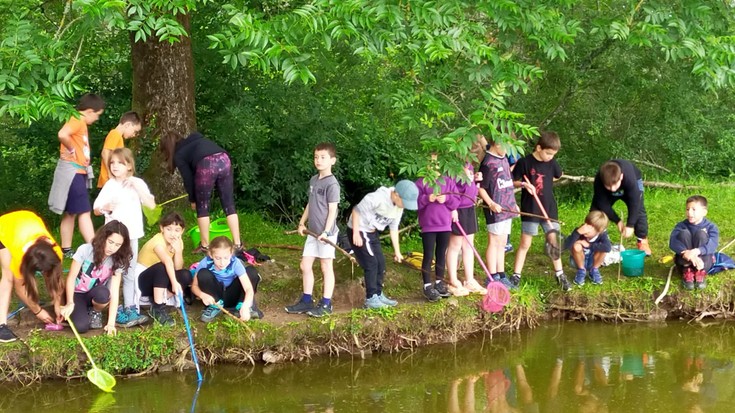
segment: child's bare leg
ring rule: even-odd
[[[76,215],[64,212],[61,219],[60,225],[61,247],[64,248],[71,248],[72,246],[74,227],[75,219]]]
[[[514,273],[521,274],[524,266],[527,254],[531,246],[532,242],[533,236],[522,232],[519,245],[516,254],[514,266]]]
[[[168,290],[165,288],[158,287],[154,287],[153,290],[153,297],[154,303],[159,304],[165,304],[168,296]]]
[[[585,262],[584,249],[583,245],[579,242],[575,242],[572,247],[571,251],[571,255],[573,260],[575,264],[578,269],[585,269]],[[604,254],[603,257],[604,259]]]
[[[78,215],[78,224],[79,230],[82,236],[86,243],[90,243],[92,241],[95,232],[91,218],[91,212],[86,212]]]
[[[459,254],[462,249],[463,237],[452,234],[451,233],[447,250],[446,262],[447,266],[448,282],[451,286],[458,282],[458,268]]]
[[[599,269],[602,264],[603,261],[606,254],[605,252],[595,252],[593,255],[593,265],[592,263],[593,268],[597,268]]]
[[[507,244],[508,234],[503,234],[501,235],[497,235],[495,248],[496,248],[496,266],[495,273],[505,272],[505,245]]]
[[[474,254],[472,245],[474,244],[474,233],[467,236],[471,245],[468,245],[466,242],[462,244],[462,257],[464,268],[464,272],[466,281],[474,280]]]
[[[242,246],[240,236],[239,219],[238,215],[236,214],[231,214],[226,217],[228,227],[232,235],[233,239],[233,244],[236,246]]]
[[[493,238],[495,235],[488,231],[488,243],[485,255],[485,261],[488,269],[490,273],[494,273],[496,252],[494,247]]]
[[[333,268],[333,259],[329,258],[324,259],[320,259],[321,269],[323,276],[323,298],[331,299],[333,294],[335,283],[335,276]]]
[[[315,257],[307,256],[303,256],[301,262],[300,267],[302,274],[302,279],[303,293],[305,294],[312,295],[314,283],[313,264],[315,260]]]
[[[208,246],[209,242],[209,238],[210,216],[205,216],[203,217],[197,217],[197,221],[200,232],[200,245],[206,247]]]

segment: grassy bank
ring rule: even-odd
[[[647,190],[646,199],[650,225],[650,238],[654,257],[647,259],[643,277],[617,279],[618,266],[603,268],[604,285],[585,285],[563,294],[553,280],[549,259],[542,252],[542,238],[536,239],[526,264],[521,288],[513,292],[512,301],[501,314],[483,313],[478,306],[479,297],[450,298],[436,303],[424,302],[418,272],[390,263],[386,279],[386,292],[401,302],[398,307],[380,310],[362,310],[364,293],[360,283],[363,274],[344,257],[336,261],[337,285],[334,297],[335,314],[322,320],[284,314],[283,307],[295,301],[300,296],[301,282],[299,270],[300,251],[267,246],[300,246],[303,238],[282,234],[287,228],[271,224],[252,214],[242,215],[244,239],[249,246],[256,245],[274,260],[259,267],[263,279],[257,299],[266,315],[265,319],[242,323],[220,316],[216,322],[206,325],[198,321],[202,305],[196,302],[189,310],[201,363],[245,363],[299,360],[319,355],[357,354],[363,356],[375,351],[397,351],[435,343],[458,341],[475,334],[492,335],[499,332],[536,326],[548,317],[582,320],[628,321],[661,320],[675,318],[733,317],[735,286],[731,272],[709,277],[709,285],[705,291],[688,292],[680,288],[678,275],[673,275],[670,292],[658,306],[653,301],[663,290],[669,267],[656,261],[668,252],[668,236],[675,223],[683,219],[685,198],[695,193],[704,194],[710,201],[709,216],[720,228],[722,246],[735,237],[735,225],[728,219],[734,211],[728,200],[735,196],[735,190],[725,186],[706,186],[700,190]],[[24,312],[9,324],[21,337],[22,341],[0,346],[0,379],[27,382],[50,377],[79,377],[90,367],[73,336],[66,330],[59,333],[47,333],[31,314]],[[164,369],[190,367],[187,342],[181,319],[178,315],[175,328],[150,327],[120,330],[117,337],[87,334],[85,340],[102,368],[119,375],[138,374]],[[557,192],[560,203],[560,217],[566,224],[562,231],[568,233],[583,220],[588,208],[588,187],[561,187]],[[418,231],[407,231],[402,239],[403,251],[421,251]],[[486,244],[486,235],[480,232],[476,243],[481,251]],[[512,241],[517,245],[520,222],[514,222]],[[505,267],[511,270],[514,254],[509,253]],[[404,224],[415,221],[415,214],[407,214]],[[617,243],[618,232],[611,227],[611,238]],[[187,255],[186,262],[192,262],[198,257]],[[318,295],[321,288],[318,281],[314,291]],[[478,268],[475,274],[479,280],[482,271]],[[634,248],[633,239],[624,244]]]

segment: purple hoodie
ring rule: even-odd
[[[418,220],[423,233],[430,232],[447,232],[451,231],[451,211],[456,210],[459,204],[459,200],[457,195],[447,195],[445,203],[429,202],[429,196],[434,192],[432,187],[424,184],[423,178],[421,178],[415,183],[419,190],[418,205]],[[439,185],[441,194],[449,192],[458,192],[454,180],[444,177],[440,177],[437,183]]]
[[[459,202],[457,209],[460,209],[474,207],[476,202],[479,189],[477,183],[473,181],[469,183],[465,183],[465,182],[458,179],[453,179],[458,193],[465,194],[462,196],[458,196]],[[474,168],[470,163],[467,167],[474,174]]]

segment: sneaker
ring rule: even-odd
[[[285,307],[285,311],[290,314],[303,314],[310,310],[314,308],[314,302],[305,302],[301,300],[293,305]]]
[[[149,311],[149,315],[156,321],[160,324],[164,326],[170,326],[174,325],[174,320],[167,312],[164,305],[160,305],[160,307],[154,304]]]
[[[469,295],[470,291],[466,288],[458,281],[457,280],[456,284],[448,284],[448,289],[451,294],[456,297],[460,297]]]
[[[233,247],[233,255],[236,256],[240,256],[243,252],[243,248],[242,244],[234,244]]]
[[[640,250],[644,251],[647,257],[651,256],[652,254],[647,237],[642,239],[638,240],[637,244],[637,248]]]
[[[435,302],[439,300],[441,296],[434,286],[430,285],[423,287],[423,292],[426,299],[431,302]]]
[[[323,303],[319,303],[316,307],[314,307],[305,313],[309,316],[319,318],[328,315],[332,313],[332,304],[327,305]]]
[[[512,243],[508,242],[505,246],[504,249],[505,253],[509,253],[514,251],[514,247],[513,247]]]
[[[556,276],[557,281],[558,283],[561,287],[564,292],[568,291],[572,288],[564,273],[561,274]]]
[[[0,342],[5,343],[16,341],[19,338],[8,328],[7,324],[4,324],[0,325]]]
[[[599,270],[599,268],[592,268],[589,273],[592,280],[592,283],[596,285],[601,285],[603,282],[601,274]]]
[[[208,246],[204,246],[200,244],[192,251],[192,254],[204,254],[204,255],[208,254],[209,250],[208,251]]]
[[[513,290],[517,288],[515,285],[513,285],[504,273],[500,273],[498,281],[499,281],[509,290]]]
[[[256,304],[253,304],[253,306],[251,306],[250,312],[250,316],[251,320],[254,319],[263,319],[264,317],[264,313],[258,308]]]
[[[434,288],[440,296],[440,297],[445,298],[450,296],[451,295],[448,289],[448,287],[444,280],[437,280],[434,284]]]
[[[487,292],[486,288],[483,288],[474,278],[467,281],[465,281],[464,285],[471,293],[486,294]]]
[[[695,276],[696,287],[699,289],[705,289],[707,284],[706,283],[706,271],[703,269],[697,271],[694,276]]]
[[[220,308],[213,304],[208,306],[204,309],[200,318],[201,321],[205,323],[209,323],[213,321],[221,312]]]
[[[92,329],[102,329],[103,327],[102,319],[102,315],[100,311],[97,311],[93,309],[90,309],[88,313],[90,318],[90,323],[89,328]]]
[[[514,273],[509,279],[511,283],[512,284],[516,287],[519,287],[520,285],[521,279],[521,275],[516,273]]]
[[[391,299],[386,296],[385,296],[383,292],[381,292],[378,296],[381,302],[382,302],[388,306],[390,306],[392,307],[397,305],[399,303],[395,300]]]
[[[586,276],[587,274],[585,269],[578,269],[575,276],[574,280],[574,284],[578,285],[579,286],[583,286],[585,283]]]
[[[118,313],[116,320],[116,324],[122,327],[128,328],[144,324],[149,321],[149,317],[143,314],[140,314],[137,309],[133,305],[121,311],[121,309],[119,306]]]
[[[63,252],[63,258],[68,259],[72,259],[75,251],[73,249],[69,249],[69,250]]]
[[[694,290],[695,273],[691,267],[686,267],[683,272],[682,277],[682,281],[683,287],[687,290]]]
[[[382,302],[377,294],[375,294],[365,300],[364,308],[369,309],[378,309],[388,307],[388,305]],[[437,299],[438,301],[438,296]]]

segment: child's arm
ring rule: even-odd
[[[104,328],[108,335],[116,335],[116,328],[115,324],[117,309],[119,301],[119,294],[122,275],[122,269],[116,269],[109,282],[110,290],[110,301],[108,311],[108,320],[107,324]]]
[[[331,228],[333,228],[336,219],[338,207],[338,203],[328,203],[328,213],[324,230],[319,236],[318,239],[321,240],[325,239],[327,234]]]
[[[236,264],[234,269],[236,274],[238,275],[238,279],[242,285],[245,295],[242,305],[240,309],[240,318],[246,321],[250,319],[250,310],[253,304],[254,300],[254,295],[255,293],[244,266],[241,261],[238,260]]]
[[[74,292],[76,284],[76,280],[81,269],[81,263],[73,259],[70,266],[70,269],[65,282],[66,300],[66,305],[60,308],[60,314],[63,318],[68,319],[71,315],[75,307],[74,302]]]
[[[580,239],[580,235],[578,231],[578,228],[574,228],[576,229],[570,233],[568,237],[564,240],[564,244],[563,249],[566,250],[570,250],[575,243]]]
[[[352,237],[352,242],[355,247],[362,247],[363,243],[362,238],[360,234],[360,215],[355,206],[352,211],[351,218],[352,216],[352,223],[353,227],[352,228],[353,232]]]
[[[94,212],[96,216],[112,213],[115,207],[114,198],[110,184],[109,180],[102,188],[100,192],[94,202],[93,206]]]
[[[75,152],[72,136],[77,130],[67,121],[58,132],[58,138],[62,145],[71,153]]]
[[[306,228],[307,230],[306,224],[308,217],[308,202],[306,207],[305,207],[299,222],[298,227],[298,231],[299,235],[303,236],[306,235]]]
[[[211,305],[215,303],[214,297],[206,293],[201,290],[198,284],[198,271],[194,277],[192,283],[192,292],[195,296],[199,297],[204,305],[207,306]]]
[[[391,228],[389,231],[391,241],[394,251],[394,261],[401,263],[404,258],[401,253],[400,247],[399,236],[399,230]]]
[[[172,286],[172,291],[177,294],[179,291],[183,292],[182,286],[178,282],[175,275],[175,270],[183,267],[183,262],[181,258],[181,250],[177,253],[176,249],[171,246],[174,250],[174,258],[170,257],[166,251],[167,245],[156,245],[153,250],[156,255],[159,259],[161,263],[163,263]]]
[[[148,187],[142,179],[136,178],[129,181],[138,195],[140,199],[142,205],[150,209],[154,209],[156,205],[154,196],[151,193]]]
[[[669,248],[676,254],[680,255],[687,249],[686,245],[679,240],[679,234],[684,228],[684,224],[681,222],[675,226],[670,235],[669,244]]]
[[[490,197],[487,191],[482,187],[480,187],[478,193],[480,197],[485,203],[493,212],[498,213],[502,211],[502,207],[501,205],[494,202]]]

